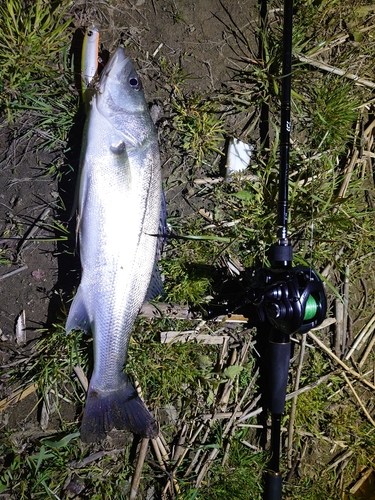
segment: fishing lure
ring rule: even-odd
[[[99,43],[100,35],[99,30],[95,25],[91,25],[86,31],[83,41],[81,63],[81,76],[82,98],[85,105],[88,106],[94,91],[93,84],[98,73],[98,65]]]

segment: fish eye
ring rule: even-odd
[[[141,83],[140,79],[137,78],[133,76],[129,79],[129,83],[132,89],[134,89],[136,91],[140,90],[142,86]]]
[[[87,33],[88,38],[89,37],[93,36],[94,32],[91,30],[90,29]]]

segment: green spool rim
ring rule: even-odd
[[[318,304],[315,298],[311,295],[309,295],[309,296],[306,303],[304,316],[304,320],[309,320],[313,319],[317,312],[318,308]]]

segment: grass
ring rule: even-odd
[[[220,117],[217,103],[206,97],[195,93],[186,99],[179,91],[176,97],[172,104],[175,112],[174,121],[174,125],[176,132],[176,136],[182,139],[181,148],[192,156],[196,165],[201,165],[205,157],[213,153],[221,154],[221,149],[225,132],[224,125],[224,119]]]
[[[32,125],[31,135],[40,137],[38,148],[44,151],[49,150],[66,149],[70,132],[79,107],[78,91],[74,91],[73,61],[69,61],[68,50],[72,35],[72,19],[68,13],[70,2],[64,1],[56,4],[47,0],[11,0],[0,5],[0,16],[1,20],[0,41],[1,54],[0,113],[5,115],[9,124],[28,119]],[[58,167],[53,173],[60,176]]]
[[[179,188],[190,209],[180,217],[176,209],[170,220],[173,233],[182,238],[170,239],[161,266],[165,279],[166,300],[198,307],[216,290],[217,267],[230,258],[250,270],[267,263],[267,251],[275,238],[279,135],[281,39],[280,2],[274,0],[266,29],[258,33],[265,50],[263,61],[251,52],[247,59],[235,61],[240,68],[230,83],[218,92],[200,93],[193,91],[179,64],[169,62],[165,55],[158,60],[161,81],[169,97],[169,135],[162,147],[167,147],[173,162],[166,188],[169,203],[173,204],[174,189]],[[342,272],[350,265],[351,311],[362,310],[362,318],[353,326],[354,334],[372,313],[370,291],[366,300],[359,291],[362,277],[373,282],[374,210],[370,195],[373,184],[372,164],[364,152],[349,173],[348,167],[355,151],[373,147],[363,133],[371,118],[371,93],[348,80],[299,63],[299,53],[318,58],[321,49],[330,63],[372,79],[373,45],[364,42],[364,30],[371,22],[372,11],[365,1],[296,1],[292,107],[293,123],[290,162],[290,233],[293,241],[296,263],[307,263],[319,271],[330,265],[328,297],[332,316],[334,295],[343,295]],[[187,454],[178,464],[170,458],[167,463],[168,474],[150,453],[143,471],[144,483],[160,495],[172,470],[182,499],[262,498],[262,475],[268,460],[267,452],[258,450],[259,436],[255,430],[235,424],[227,429],[228,419],[211,419],[215,411],[232,413],[249,385],[253,384],[246,401],[252,403],[260,392],[252,333],[215,324],[165,318],[161,320],[138,319],[130,345],[127,371],[140,383],[146,399],[162,422],[162,432],[173,449],[186,425]],[[127,441],[114,451],[109,440],[93,461],[88,460],[98,450],[79,443],[79,421],[85,395],[72,369],[79,364],[88,374],[91,366],[91,340],[85,336],[65,336],[64,321],[40,332],[40,338],[23,361],[15,354],[15,366],[9,374],[13,387],[36,385],[39,408],[44,404],[58,432],[48,436],[42,430],[38,436],[9,432],[1,438],[0,492],[15,498],[128,498],[134,466],[133,450]],[[0,34],[3,79],[0,94],[0,110],[10,121],[16,121],[24,110],[34,115],[43,139],[41,150],[65,147],[78,105],[78,95],[66,91],[72,80],[72,70],[65,54],[70,38],[68,4],[57,7],[49,2],[13,0],[0,7],[4,28]],[[327,382],[298,396],[294,450],[301,478],[296,473],[284,487],[287,499],[334,498],[356,477],[356,464],[373,466],[375,443],[371,427],[338,374]],[[251,115],[254,121],[241,128],[241,137],[257,146],[247,175],[236,175],[230,183],[193,183],[198,173],[218,179],[225,135],[239,135],[238,123],[245,123]],[[160,331],[195,331],[228,335],[228,348],[194,343],[160,344]],[[301,374],[301,386],[306,386],[336,368],[324,353],[310,349]],[[270,147],[266,148],[257,137],[259,108],[267,102],[270,113]],[[338,442],[354,453],[345,466],[327,469],[337,455]],[[197,485],[200,470],[216,454],[201,483]],[[63,231],[62,240],[67,237],[63,224],[55,220],[51,229]],[[58,165],[46,174],[61,179]],[[347,38],[335,48],[345,25]],[[358,388],[367,405],[371,395]],[[283,425],[289,424],[289,402]],[[289,469],[283,456],[284,478]],[[321,336],[329,343],[330,331]],[[255,416],[247,423],[257,425]]]

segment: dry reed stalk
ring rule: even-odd
[[[327,471],[337,467],[339,464],[346,460],[351,456],[353,455],[353,451],[352,450],[348,450],[341,455],[331,464],[324,470]]]
[[[166,331],[160,333],[160,342],[164,344],[165,343],[171,343],[179,342],[183,343],[195,341],[195,342],[207,345],[219,345],[223,344],[225,340],[229,336],[225,335],[217,335],[203,334],[194,330],[191,330],[182,332],[178,331]]]
[[[289,420],[288,435],[288,442],[287,453],[288,467],[291,468],[292,466],[293,442],[294,426],[298,395],[295,395],[293,398],[292,403]],[[303,365],[307,335],[305,332],[302,337],[298,366],[296,372],[294,388],[296,392],[299,388],[300,379]]]
[[[353,376],[372,389],[375,390],[375,385],[368,381],[362,376],[357,372],[348,367],[345,363],[338,358],[327,346],[310,331],[308,334],[321,348],[347,372],[351,374]]]
[[[9,396],[0,401],[0,412],[6,409],[10,406],[16,404],[20,401],[24,399],[31,394],[32,394],[37,391],[38,387],[37,384],[33,384],[31,385],[25,389],[21,388],[15,391]]]
[[[306,57],[298,54],[295,55],[300,61],[308,64],[324,71],[326,71],[339,76],[343,76],[353,81],[357,84],[365,86],[369,88],[375,89],[375,83],[369,80],[362,78],[357,75],[346,71],[336,67],[322,62],[310,57]]]
[[[80,365],[76,365],[73,369],[78,379],[86,393],[88,391],[88,387],[89,385],[88,380],[85,374]]]
[[[190,320],[198,320],[202,319],[201,313],[195,311],[191,311],[188,307],[175,304],[157,303],[152,303],[144,302],[139,313],[140,316],[152,319],[153,318],[183,319]],[[212,318],[215,323],[243,324],[248,322],[248,319],[241,315],[231,314],[233,315],[227,316],[223,315]]]
[[[179,439],[174,451],[172,458],[173,462],[177,462],[183,453],[184,449],[186,448],[185,445],[186,440],[187,428],[188,428],[186,424],[185,423],[180,433]]]
[[[338,261],[345,249],[345,246],[343,246],[334,257],[334,261],[332,264],[332,262],[328,264],[327,265],[324,269],[321,274],[323,277],[327,277],[329,274],[333,266],[334,262]]]
[[[297,429],[295,432],[301,436],[306,437],[311,437],[320,439],[325,441],[328,443],[333,444],[334,449],[338,446],[344,449],[348,447],[348,444],[347,444],[343,441],[334,440],[327,437],[321,434],[315,434],[310,432],[302,431]]]
[[[137,463],[132,479],[130,496],[130,500],[135,500],[138,494],[138,489],[139,487],[142,470],[144,464],[147,451],[149,442],[149,438],[144,438],[142,440]]]
[[[373,349],[373,348],[375,344],[375,335],[374,335],[368,345],[362,357],[360,362],[358,364],[358,368],[361,369],[366,361],[367,359],[367,358]]]
[[[349,360],[353,354],[355,350],[359,350],[361,346],[367,339],[371,334],[374,328],[375,318],[375,313],[374,313],[371,318],[368,322],[361,330],[356,337],[354,342],[348,353],[345,358],[345,360]]]
[[[359,155],[359,150],[355,149],[353,153],[350,161],[348,165],[345,169],[345,176],[341,186],[338,194],[338,198],[344,198],[346,194],[351,178],[353,171],[355,166],[358,161]]]
[[[336,354],[339,355],[341,354],[341,346],[343,345],[344,329],[344,306],[340,298],[335,298],[335,314],[336,318],[335,331],[335,345],[334,349]]]
[[[189,449],[189,447],[193,445],[196,439],[202,430],[204,426],[205,425],[201,424],[200,425],[193,436],[190,439],[187,445],[187,446],[180,446],[181,452],[175,466],[172,471],[172,478],[175,471],[181,464],[186,454]],[[164,495],[170,486],[170,480],[169,480],[166,485],[164,489]]]
[[[349,284],[350,266],[346,264],[345,268],[344,289],[344,302],[343,307],[344,305],[343,314],[343,330],[342,345],[341,343],[342,348],[341,353],[344,354],[347,346],[347,341],[348,321],[349,299]]]
[[[355,398],[365,414],[370,423],[375,427],[375,422],[370,415],[361,400],[353,386],[348,378],[345,373],[344,371],[342,374],[347,384],[351,390]]]

